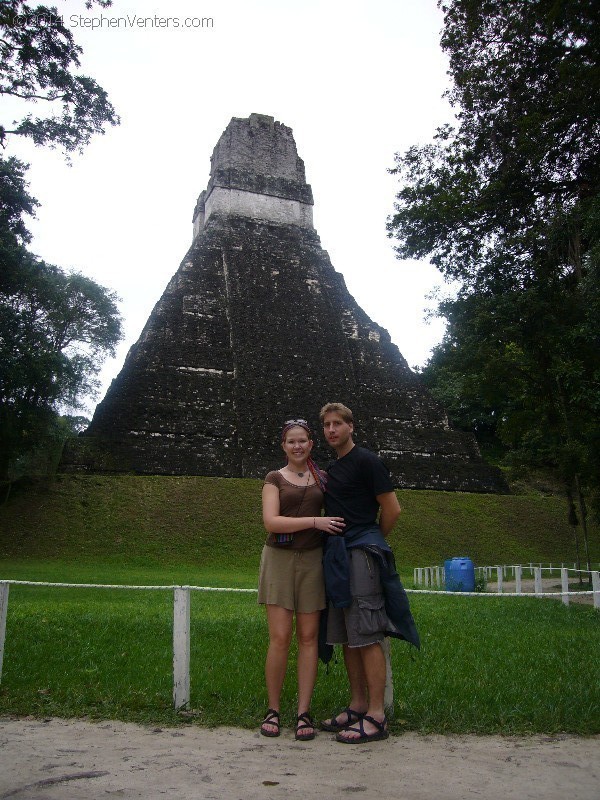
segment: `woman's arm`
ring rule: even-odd
[[[274,484],[264,483],[262,497],[263,521],[265,529],[270,533],[291,533],[312,528],[332,534],[342,532],[345,526],[342,517],[288,517],[280,514],[279,490]]]

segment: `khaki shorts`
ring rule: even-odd
[[[347,608],[335,608],[329,605],[327,617],[327,643],[332,645],[339,644],[346,644],[350,647],[362,647],[383,641],[388,630],[393,629],[385,611],[384,597],[382,591],[378,564],[368,552],[357,548],[348,552],[350,563],[350,589],[353,603]]]
[[[265,546],[262,552],[259,574],[258,603],[275,605],[301,613],[310,613],[324,609],[326,605],[325,590],[322,563],[322,548],[307,550],[296,550]]]

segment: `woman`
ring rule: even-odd
[[[298,706],[295,739],[309,740],[315,737],[315,727],[309,713],[311,699],[317,674],[319,618],[326,605],[322,566],[322,533],[340,534],[345,526],[341,517],[321,517],[325,476],[309,457],[314,443],[306,420],[287,420],[282,431],[282,447],[288,462],[281,470],[268,472],[264,482],[262,498],[264,527],[269,534],[262,552],[259,579],[258,603],[265,604],[269,631],[269,645],[265,667],[269,709],[260,729],[261,734],[271,737],[280,735],[280,696],[285,676],[295,614],[296,622],[298,689]]]

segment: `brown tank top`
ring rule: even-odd
[[[290,517],[315,517],[320,516],[323,505],[323,493],[317,484],[300,486],[290,483],[277,471],[270,471],[263,482],[275,485],[279,489],[280,515]],[[291,543],[279,544],[274,533],[270,533],[265,543],[269,546],[298,550],[308,550],[322,547],[322,533],[313,527],[293,533]]]

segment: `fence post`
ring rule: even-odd
[[[414,568],[413,571],[413,581],[414,585],[418,585],[417,580],[417,568]]]
[[[9,582],[0,582],[0,684],[2,677],[2,672],[4,648],[6,629],[6,623],[9,594]]]
[[[173,698],[175,710],[183,708],[189,708],[190,694],[190,587],[175,587],[174,592],[173,637]]]
[[[542,572],[540,566],[534,566],[534,589],[536,595],[541,595],[542,591]]]
[[[592,578],[593,596],[594,608],[600,609],[600,571],[591,571]]]
[[[387,717],[393,717],[394,709],[394,697],[393,676],[390,653],[390,637],[385,637],[382,643],[382,648],[384,653],[386,666],[386,679],[384,695],[384,705]]]
[[[497,592],[502,594],[503,590],[503,568],[502,566],[498,566],[496,567],[497,577]]]
[[[440,567],[436,566],[435,570],[436,578],[436,584],[437,588],[440,588],[441,584],[440,579]]]
[[[514,568],[515,582],[515,592],[520,595],[522,592],[522,566],[517,564]]]
[[[561,566],[561,580],[562,600],[563,604],[569,606],[569,596],[568,592],[569,588],[568,581],[568,569]]]

